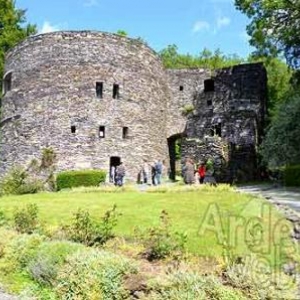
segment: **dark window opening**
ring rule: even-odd
[[[96,82],[96,94],[97,98],[98,98],[102,99],[103,97],[103,82]]]
[[[3,90],[4,94],[7,92],[11,90],[12,84],[12,73],[8,73],[5,77],[3,81]]]
[[[76,133],[76,127],[77,126],[73,125],[71,127],[71,133],[74,133],[72,134]]]
[[[214,80],[212,79],[208,79],[204,81],[204,92],[210,92],[214,91],[215,87],[214,84]]]
[[[184,89],[183,85],[182,87],[181,85],[179,88],[180,91],[183,91]]]
[[[213,137],[215,133],[214,129],[210,129],[209,131],[209,135]]]
[[[120,97],[119,92],[119,85],[118,84],[114,84],[113,87],[113,98],[115,99],[119,99],[119,95]]]
[[[100,126],[99,129],[99,138],[105,138],[105,127],[104,126]]]
[[[124,139],[128,138],[128,134],[129,130],[128,127],[123,127],[122,134],[123,139]]]
[[[212,104],[212,100],[207,100],[207,106],[211,106]]]
[[[217,136],[221,137],[222,135],[222,128],[221,123],[218,123],[215,127],[215,132]]]

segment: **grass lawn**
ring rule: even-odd
[[[224,241],[229,245],[232,252],[239,255],[255,252],[264,256],[273,265],[278,263],[275,253],[275,243],[282,244],[287,233],[282,229],[288,224],[278,212],[267,204],[265,200],[249,195],[237,193],[228,188],[220,186],[216,188],[194,188],[190,191],[183,191],[179,187],[163,192],[151,192],[127,191],[115,193],[110,193],[98,191],[66,191],[55,193],[44,193],[32,195],[1,197],[0,202],[0,209],[11,218],[15,208],[20,208],[30,203],[37,203],[39,210],[39,218],[47,226],[56,226],[70,222],[74,213],[79,208],[89,210],[93,217],[100,217],[116,203],[117,209],[121,214],[116,231],[117,236],[129,237],[134,235],[134,228],[145,229],[159,223],[159,217],[162,210],[168,211],[172,226],[175,231],[186,232],[188,236],[187,248],[191,253],[218,258],[224,254]]]

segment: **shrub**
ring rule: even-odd
[[[13,271],[26,268],[28,264],[35,256],[38,248],[40,244],[44,241],[44,237],[36,234],[29,235],[23,234],[24,235],[19,235],[12,239],[6,246],[4,250],[4,261],[7,264],[4,264],[6,272]]]
[[[224,286],[221,281],[217,278],[212,276],[200,276],[199,274],[180,271],[173,274],[167,276],[166,280],[163,284],[159,282],[154,283],[154,292],[150,293],[146,299],[168,300],[171,299],[208,299],[222,300],[224,299],[239,300],[241,299],[246,300],[247,298],[243,297],[242,293],[233,289],[229,287]]]
[[[29,204],[24,208],[26,209],[22,208],[16,210],[13,215],[14,226],[16,230],[22,233],[26,233],[30,234],[37,228],[38,222],[38,208],[36,204]]]
[[[55,151],[51,148],[44,148],[42,151],[42,155],[40,168],[42,169],[46,169],[50,167],[55,163],[56,155]]]
[[[252,255],[240,260],[227,268],[223,275],[227,284],[242,291],[245,296],[249,299],[258,299],[256,300],[265,299],[296,299],[297,291],[297,285],[293,278],[286,275],[277,269],[272,270],[267,261],[260,261],[256,256]]]
[[[2,189],[2,193],[7,195],[11,194],[15,195],[19,195],[31,193],[31,194],[36,193],[42,190],[43,188],[43,183],[39,180],[35,178],[29,178],[27,171],[20,167],[15,167],[11,169],[11,170],[4,178],[1,184]]]
[[[145,257],[150,261],[157,259],[163,259],[172,256],[175,258],[182,255],[187,241],[187,237],[186,234],[176,232],[171,234],[171,229],[168,214],[163,210],[160,217],[160,222],[159,226],[151,228],[142,233],[141,238],[144,245],[146,249],[144,253]]]
[[[113,230],[117,224],[117,219],[119,215],[116,211],[116,205],[110,210],[106,211],[106,212],[100,221],[92,219],[88,211],[84,211],[80,209],[74,214],[74,218],[72,223],[70,226],[66,226],[67,236],[73,241],[85,244],[85,245],[90,246],[97,244],[103,245],[105,243],[110,239],[114,237]]]
[[[82,186],[98,186],[100,182],[105,182],[106,176],[106,172],[101,170],[84,170],[80,171],[69,171],[58,173],[56,181],[58,190]]]
[[[115,300],[128,299],[129,297],[128,293],[123,286],[123,281],[125,276],[130,274],[136,272],[136,268],[133,263],[133,262],[121,256],[93,249],[83,252],[79,252],[67,258],[67,262],[59,272],[58,277],[58,282],[56,290],[59,299],[98,299]]]
[[[28,269],[30,274],[34,280],[41,284],[51,286],[54,282],[56,278],[58,270],[66,261],[66,257],[78,251],[84,247],[79,244],[73,243],[66,241],[51,241],[42,243],[38,248],[36,254],[33,258],[28,265]]]
[[[284,171],[284,184],[287,186],[300,186],[300,165],[296,165],[294,166],[287,166]]]

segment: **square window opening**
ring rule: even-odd
[[[99,129],[99,138],[105,138],[105,127],[104,126],[100,126]]]
[[[214,81],[213,79],[208,79],[204,81],[204,92],[213,92],[215,90],[215,86]]]
[[[119,85],[118,84],[114,84],[113,87],[113,99],[119,99],[120,96],[119,91]]]
[[[207,106],[212,106],[212,100],[207,100]]]
[[[221,123],[218,123],[215,127],[215,132],[217,136],[221,137],[222,135],[222,127]]]
[[[129,134],[128,136],[129,132],[129,128],[127,127],[123,127],[122,134],[122,138],[125,139],[129,137]]]
[[[71,133],[75,134],[76,132],[76,127],[77,126],[73,125],[71,127]]]
[[[97,98],[98,98],[102,99],[103,97],[103,82],[96,82],[96,94]]]
[[[183,91],[184,89],[183,85],[182,87],[181,85],[179,88],[180,91]]]

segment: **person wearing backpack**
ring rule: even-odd
[[[125,168],[122,162],[121,161],[119,166],[117,166],[115,173],[115,185],[119,186],[123,186],[123,181],[125,174]]]
[[[155,172],[155,185],[160,185],[161,183],[162,171],[163,165],[161,161],[162,160],[158,160],[155,164],[154,166]]]

